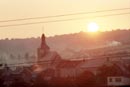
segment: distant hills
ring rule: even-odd
[[[51,37],[47,37],[46,42],[47,40],[47,43],[50,47],[52,50],[56,50],[57,52],[61,54],[62,57],[68,57],[73,55],[73,53],[77,53],[78,51],[97,48],[108,46],[109,46],[110,43],[119,43],[123,45],[127,45],[130,44],[130,29],[128,30],[116,30],[112,31],[100,32],[96,34],[91,34],[84,32],[74,33],[72,34],[58,35]],[[2,53],[8,54],[19,55],[23,55],[27,53],[29,53],[31,55],[36,55],[37,48],[40,46],[40,38],[28,38],[26,39],[14,39],[10,40],[6,39],[4,40],[0,40],[0,54],[4,54]]]

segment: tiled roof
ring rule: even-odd
[[[76,67],[84,61],[74,61],[66,60],[62,60],[57,66],[57,68],[75,68]]]

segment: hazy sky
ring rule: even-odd
[[[123,8],[130,8],[130,0],[0,0],[0,21],[5,20],[16,19],[32,17],[52,16],[55,15],[66,14],[82,12],[86,12],[104,10],[114,9]],[[111,16],[107,17],[91,18],[91,16],[99,16],[107,14],[111,14],[120,13],[130,12],[130,10],[127,9],[127,10],[111,12],[97,13],[98,14],[81,15],[73,16],[56,18],[50,19],[26,20],[28,21],[11,22],[5,23],[0,22],[0,26],[3,25],[25,23],[36,22],[52,20],[60,20],[70,18],[74,18],[85,17],[84,19],[80,20],[66,21],[51,23],[38,24],[22,26],[4,27],[0,27],[0,38],[19,38],[32,37],[36,37],[41,35],[43,26],[44,26],[44,31],[47,36],[51,36],[55,35],[78,32],[87,30],[87,24],[91,22],[95,22],[99,25],[100,29],[101,30],[105,30],[116,29],[120,28],[121,29],[126,29],[130,28],[130,14],[124,15]]]

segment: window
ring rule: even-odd
[[[116,78],[115,81],[117,82],[121,82],[121,78]]]
[[[112,78],[109,78],[109,82],[112,82]]]

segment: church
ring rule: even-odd
[[[44,34],[42,34],[41,40],[41,44],[39,48],[37,50],[37,55],[38,57],[37,61],[37,65],[34,65],[38,68],[34,68],[36,69],[33,71],[38,72],[40,73],[41,71],[44,75],[44,78],[47,80],[51,79],[49,78],[58,77],[63,77],[61,78],[70,77],[75,77],[79,75],[76,75],[82,72],[79,70],[80,66],[79,68],[80,64],[84,61],[83,60],[79,61],[72,60],[74,61],[62,59],[60,55],[56,52],[55,51],[51,51],[49,47],[46,43],[46,39]]]

